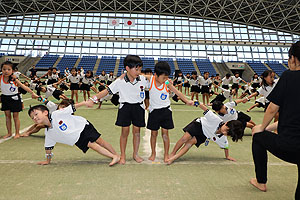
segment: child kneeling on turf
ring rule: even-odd
[[[42,124],[46,126],[45,133],[45,142],[46,160],[38,163],[40,165],[45,165],[50,164],[51,159],[53,155],[51,152],[57,142],[73,146],[74,144],[85,153],[90,148],[94,150],[100,154],[113,159],[109,165],[110,167],[117,163],[120,159],[119,155],[115,151],[112,146],[101,138],[100,139],[101,134],[95,129],[93,125],[84,118],[79,116],[72,115],[78,107],[86,104],[86,102],[80,102],[82,103],[72,104],[66,107],[55,111],[50,115],[47,107],[43,105],[37,105],[30,108],[28,112],[29,115],[36,124]]]
[[[212,140],[218,144],[225,152],[225,156],[227,160],[235,161],[235,159],[229,156],[229,152],[228,148],[229,146],[228,141],[226,136],[231,136],[233,141],[237,142],[240,138],[241,140],[244,132],[243,125],[240,121],[236,120],[232,120],[225,123],[215,114],[211,111],[204,105],[202,103],[198,106],[205,111],[203,117],[194,120],[183,129],[185,133],[182,137],[176,144],[168,160],[168,164],[170,164],[183,155],[194,145],[198,147],[205,142],[205,146],[209,145],[208,144],[209,140]],[[180,150],[177,154],[177,152],[180,148]],[[183,149],[181,147],[184,145]]]

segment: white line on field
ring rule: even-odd
[[[254,166],[253,162],[240,162],[238,161],[236,162],[224,160],[225,161],[204,161],[198,160],[200,161],[176,161],[170,166],[181,165],[209,165],[228,166],[230,165],[235,166],[233,165],[240,166]],[[107,158],[103,160],[53,160],[53,163],[62,164],[108,164]],[[0,164],[34,164],[41,160],[0,160]],[[153,162],[143,161],[142,163],[138,163],[132,160],[126,162],[126,165],[137,165],[148,164],[152,164],[167,165],[163,162]],[[268,166],[281,166],[285,167],[296,166],[296,165],[290,163],[282,162],[268,162]]]

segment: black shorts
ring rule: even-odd
[[[201,144],[205,142],[207,138],[206,137],[203,132],[202,127],[202,126],[201,122],[197,122],[196,120],[198,119],[195,119],[185,127],[183,129],[184,132],[188,132],[191,136],[196,138],[197,142],[197,143],[194,145],[198,148]]]
[[[226,99],[224,95],[223,94],[219,94],[209,103],[214,103],[216,101],[224,102]]]
[[[246,127],[247,121],[248,123],[251,119],[251,117],[242,112],[238,112],[238,116],[237,120],[241,122],[242,122],[243,126]]]
[[[71,83],[70,88],[70,90],[79,90],[79,84],[77,83]]]
[[[239,84],[235,83],[232,84],[232,89],[238,90],[239,88]]]
[[[94,127],[91,123],[88,122],[88,123],[85,127],[81,133],[79,138],[75,145],[85,153],[86,153],[89,148],[88,145],[89,142],[95,142],[101,135]]]
[[[118,111],[117,120],[115,124],[115,125],[119,126],[124,127],[130,126],[132,124],[137,127],[145,127],[145,110],[142,108],[140,103],[132,104],[127,103],[123,103],[123,105]]]
[[[80,90],[90,91],[90,85],[88,84],[82,83],[80,86]]]
[[[246,94],[250,95],[251,94],[249,90],[249,89],[245,91],[244,90],[244,94]]]
[[[113,82],[108,80],[107,83],[107,85],[109,85]]]
[[[103,85],[99,85],[98,88],[99,92],[103,91],[103,90],[107,88]]]
[[[201,90],[201,94],[209,94],[209,86],[202,86]]]
[[[145,99],[150,99],[149,92],[150,91],[146,91],[145,89]]]
[[[2,111],[6,111],[8,110],[12,112],[18,112],[22,111],[22,104],[20,94],[10,95],[3,95],[2,93],[1,98],[2,105],[1,110]]]
[[[173,119],[172,116],[172,112],[168,106],[167,108],[155,109],[151,112],[150,111],[149,116],[147,124],[147,129],[149,129],[155,131],[159,130],[160,126],[161,127],[165,129],[173,129],[174,127]]]
[[[191,88],[191,92],[193,92],[200,93],[201,91],[200,87],[197,85],[192,85]]]
[[[101,80],[98,82],[106,84],[106,81],[105,80]]]
[[[47,84],[48,85],[50,85],[56,82],[58,82],[54,79],[48,79]]]
[[[186,84],[185,82],[183,86],[189,88],[190,87],[190,83],[188,81]]]
[[[214,82],[215,85],[219,85],[219,82],[215,81]]]
[[[222,85],[222,88],[227,89],[229,89],[229,85]]]
[[[262,103],[257,101],[255,101],[255,104],[258,103],[257,107],[260,108],[264,108],[266,106]]]
[[[112,98],[110,99],[111,103],[115,105],[115,106],[119,105],[119,95],[117,94],[113,94]]]
[[[259,88],[260,87],[260,83],[253,83],[252,86],[254,89]]]
[[[64,94],[61,90],[55,89],[52,95],[55,99],[60,100],[60,97],[59,96],[63,94]]]

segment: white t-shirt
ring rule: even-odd
[[[45,129],[45,147],[50,147],[54,146],[57,142],[60,143],[66,144],[72,146],[78,141],[79,137],[85,126],[88,123],[86,119],[80,116],[76,116],[71,114],[74,113],[75,109],[72,105],[69,105],[69,106],[61,110],[57,110],[51,113],[51,127]]]
[[[198,78],[196,79],[191,78],[189,81],[190,85],[193,86],[198,86],[199,84],[199,79]]]
[[[19,77],[21,74],[21,72],[17,71],[18,72],[14,72],[13,75],[17,76],[15,77],[19,79]]]
[[[229,146],[228,139],[227,141],[227,136],[219,134],[216,134],[217,129],[218,131],[219,126],[222,121],[218,116],[211,111],[209,109],[209,111],[205,113],[203,117],[197,119],[196,121],[200,122],[201,120],[202,128],[203,132],[205,136],[218,144],[220,148],[228,148]]]
[[[269,101],[267,98],[267,97],[271,92],[276,85],[279,80],[280,79],[276,79],[275,81],[274,79],[274,82],[272,86],[269,86],[269,85],[265,87],[266,86],[261,86],[257,91],[259,95],[262,95],[265,99],[265,103],[268,103]]]
[[[93,77],[86,77],[85,74],[82,78],[82,83],[90,85],[93,85],[94,81],[95,81]]]
[[[222,80],[222,85],[229,85],[229,84],[232,79],[232,77],[229,77],[228,80],[225,76]]]
[[[221,89],[223,92],[224,97],[229,100],[230,103],[232,100],[232,95],[230,89],[225,89],[221,87],[218,88]]]
[[[170,106],[169,92],[166,84],[165,83],[158,87],[156,86],[155,77],[156,76],[152,76],[150,81],[149,88],[149,94],[150,100],[149,111],[151,112],[155,109],[159,109],[168,107],[169,106]]]
[[[256,79],[257,78],[253,79],[252,77],[252,83],[261,83],[261,81],[262,81],[260,77],[259,77]]]
[[[242,81],[242,78],[240,77],[231,76],[232,80],[233,83],[237,84],[241,83],[239,82]]]
[[[111,83],[108,88],[107,88],[110,94],[114,94],[118,92],[120,97],[119,99],[120,105],[120,109],[123,105],[123,103],[131,103],[129,104],[141,103],[144,101],[145,97],[145,88],[146,88],[148,84],[146,78],[143,76],[138,76],[132,84],[126,74],[123,79],[118,79]],[[143,107],[142,105],[144,104],[141,104],[142,108]]]
[[[236,110],[237,109],[232,108],[236,106],[236,104],[233,100],[233,102],[228,102],[223,105],[227,108],[227,114],[226,114],[223,116],[219,114],[219,117],[224,121],[222,122],[227,122],[233,120],[237,120],[238,116],[238,114]]]
[[[46,87],[45,98],[50,98],[48,97],[52,96],[53,92],[57,89],[52,85],[49,85]]]
[[[111,76],[109,75],[107,79],[107,80],[112,82],[117,78],[115,76]]]
[[[101,73],[98,77],[100,81],[104,81],[108,80],[108,74],[102,75]]]
[[[208,85],[212,83],[212,82],[210,78],[206,79],[203,79],[205,78],[201,76],[200,78],[199,76],[200,84],[203,86],[210,86]]]
[[[73,83],[79,83],[80,81],[81,76],[80,75],[72,76],[74,75],[70,75],[67,77],[70,82]]]
[[[18,88],[15,82],[11,81],[8,83],[4,81],[4,78],[2,74],[1,76],[1,93],[4,95],[13,95],[18,94]],[[14,98],[16,98],[15,96]]]

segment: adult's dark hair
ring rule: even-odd
[[[169,76],[171,72],[170,66],[169,66],[168,62],[164,61],[159,61],[155,66],[154,72],[155,72],[157,76],[159,76],[163,74],[166,74],[164,75]]]
[[[242,123],[243,122],[241,122],[237,120],[230,120],[232,121],[228,121],[226,125],[229,128],[227,134],[229,136],[231,136],[232,140],[232,141],[237,142],[238,140],[242,140],[242,138],[244,134],[244,127]]]
[[[289,58],[293,57],[292,56],[296,57],[300,62],[300,41],[295,42],[297,43],[292,44],[292,45],[288,52]]]
[[[143,63],[139,56],[135,55],[127,55],[124,60],[124,67],[125,69],[127,65],[129,68],[142,67],[143,67]]]
[[[212,109],[215,111],[220,111],[224,104],[220,101],[214,101],[212,105]]]
[[[262,84],[263,88],[266,88],[268,85],[265,79],[267,77],[273,73],[275,73],[271,70],[267,70],[263,72],[261,76],[262,80]]]
[[[35,110],[39,110],[43,112],[46,111],[48,111],[49,114],[49,111],[47,107],[43,105],[36,105],[34,106],[29,108],[28,113],[29,117],[31,113]]]

